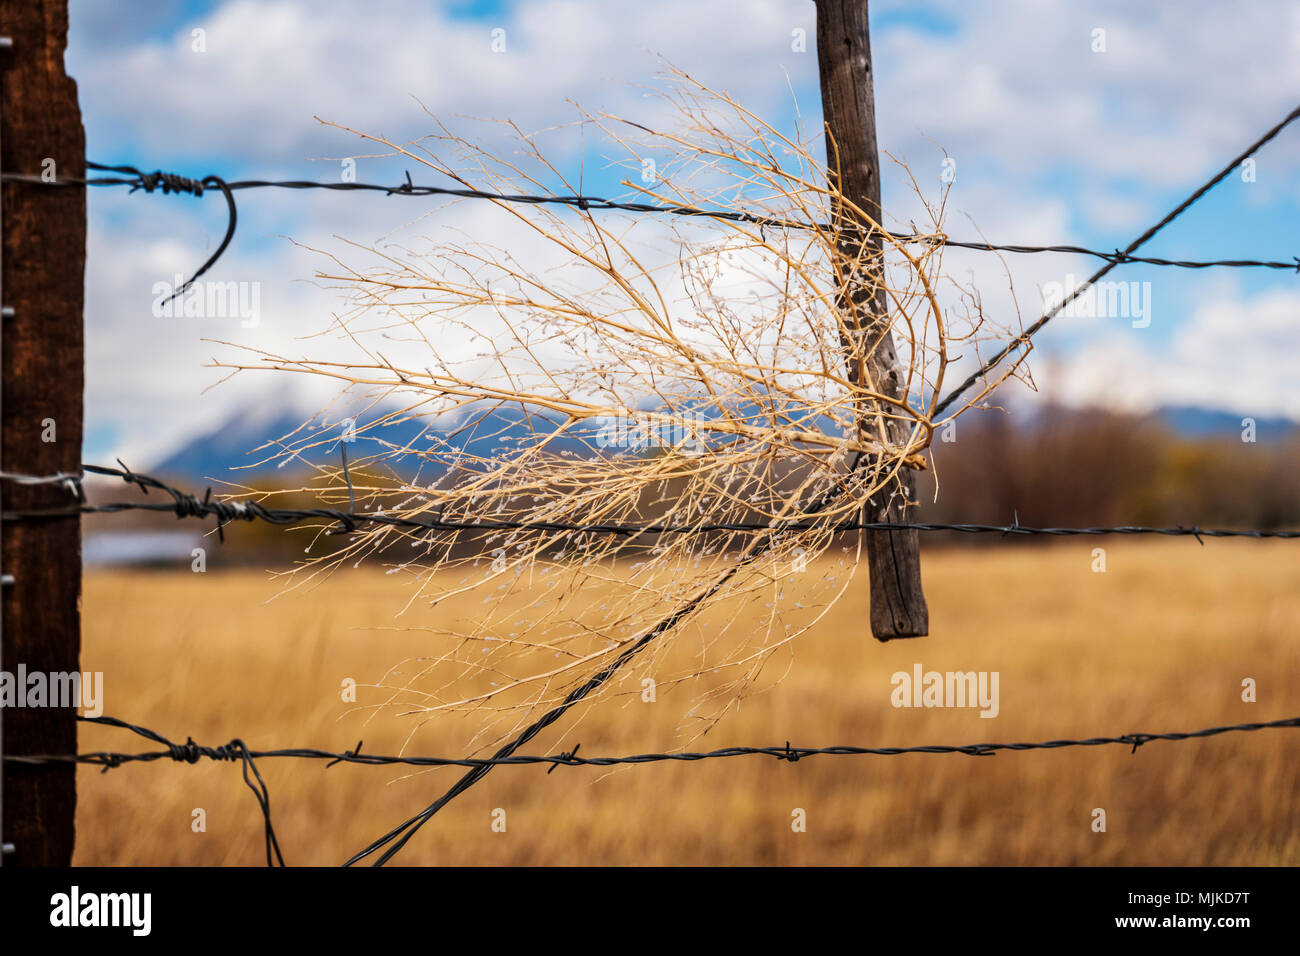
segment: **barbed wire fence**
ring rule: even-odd
[[[592,757],[576,755],[579,748],[553,755],[529,755],[516,752],[580,701],[599,688],[647,645],[667,632],[726,584],[738,569],[764,552],[782,532],[803,529],[801,522],[692,524],[559,524],[551,522],[452,522],[328,508],[269,508],[257,502],[213,500],[210,487],[202,499],[146,474],[133,472],[119,461],[120,468],[84,464],[80,474],[33,475],[5,470],[0,478],[18,483],[62,485],[77,501],[64,508],[3,511],[0,521],[35,521],[84,513],[114,514],[137,510],[174,513],[178,519],[216,519],[219,537],[232,522],[257,520],[280,526],[315,520],[333,524],[332,533],[349,533],[365,523],[445,531],[543,531],[643,536],[738,532],[756,535],[735,564],[711,586],[641,636],[620,655],[489,758],[452,758],[363,754],[362,743],[342,753],[300,748],[255,750],[238,738],[224,745],[177,744],[161,734],[114,717],[77,717],[83,721],[127,730],[166,749],[134,753],[104,751],[74,754],[4,755],[4,762],[30,765],[75,763],[101,766],[104,771],[129,763],[168,760],[193,764],[202,760],[239,761],[264,818],[267,865],[285,864],[272,824],[268,789],[254,761],[269,758],[297,758],[368,765],[459,766],[468,772],[436,801],[353,856],[343,865],[350,866],[378,852],[376,867],[388,862],[433,815],[499,765],[589,766],[701,760],[754,755],[794,762],[812,756],[935,754],[991,755],[997,752],[1122,745],[1137,749],[1148,742],[1202,739],[1223,734],[1300,727],[1300,717],[1183,732],[1141,733],[1035,742],[887,747],[735,747],[711,751]],[[352,190],[411,197],[430,196],[567,206],[585,213],[607,210],[721,219],[780,229],[818,228],[816,224],[764,217],[738,211],[620,201],[586,195],[522,195],[420,185],[408,181],[397,186],[349,182],[227,180],[211,174],[199,180],[160,171],[146,173],[134,166],[86,163],[90,169],[116,175],[54,178],[14,171],[0,172],[0,181],[59,188],[121,186],[146,193],[202,195],[219,190],[228,205],[228,228],[218,248],[172,296],[179,296],[214,265],[233,240],[238,220],[234,192],[257,188]],[[1101,268],[986,361],[937,405],[937,415],[1014,353],[1032,348],[1032,337],[1081,294],[1120,264],[1197,269],[1220,267],[1300,271],[1300,260],[1174,260],[1134,254],[1229,175],[1300,116],[1298,106],[1125,248],[1111,252],[1070,245],[1017,245],[953,240],[944,235],[892,234],[895,241],[929,243],[973,250],[1019,254],[1074,253],[1104,260]],[[1149,534],[1206,538],[1300,539],[1300,531],[1127,526],[1083,528],[1025,527],[1016,519],[1009,525],[948,523],[844,522],[833,531],[882,530],[1060,536]],[[118,478],[145,493],[162,491],[171,501],[88,503],[83,486],[86,475]]]
[[[363,752],[363,740],[350,750],[337,752],[308,748],[253,750],[239,737],[217,747],[198,744],[190,737],[181,745],[156,732],[116,718],[79,716],[78,721],[125,729],[167,749],[132,753],[98,751],[72,755],[5,756],[9,762],[31,765],[71,763],[99,766],[103,772],[130,763],[148,763],[163,760],[194,764],[201,760],[241,762],[245,783],[254,794],[264,820],[267,866],[286,865],[271,820],[269,791],[254,761],[276,757],[327,761],[326,768],[345,763],[373,766],[407,766],[429,768],[454,766],[482,772],[496,766],[548,765],[548,774],[558,767],[607,766],[669,762],[690,762],[746,756],[766,756],[793,763],[813,756],[896,756],[910,754],[988,756],[1003,751],[1015,752],[1115,745],[1131,746],[1131,754],[1152,741],[1176,742],[1271,729],[1300,729],[1300,716],[1273,721],[1220,726],[1187,732],[1131,733],[1118,736],[1024,742],[888,747],[837,746],[817,747],[777,746],[755,747],[730,747],[704,752],[674,752],[611,756],[579,756],[580,743],[568,751],[549,755],[513,754],[489,758],[449,758],[432,756],[388,755]]]

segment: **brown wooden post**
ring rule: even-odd
[[[0,461],[6,471],[38,475],[80,472],[83,387],[83,281],[86,229],[84,188],[6,182],[0,195],[0,292],[6,312],[0,356]],[[0,169],[75,178],[85,175],[85,142],[75,83],[65,74],[64,57],[68,25],[67,0],[0,0],[0,32],[12,41],[0,66]],[[79,517],[75,516],[32,522],[7,521],[0,525],[0,563],[13,582],[3,588],[3,630],[0,661],[7,672],[71,673],[79,670],[81,569]],[[74,844],[75,766],[8,764],[3,777],[3,842],[14,846],[4,865],[68,865]],[[78,749],[75,710],[55,707],[4,708],[3,745],[6,754],[72,754]],[[25,485],[4,481],[4,510],[65,508],[76,500],[59,484]]]
[[[867,0],[816,0],[818,61],[829,165],[834,176],[838,159],[839,188],[844,197],[882,224],[880,170],[876,133]],[[921,585],[918,532],[910,531],[868,531],[867,546],[870,587],[870,621],[873,635],[881,641],[928,634],[928,611]],[[866,362],[866,370],[877,391],[895,398],[903,396],[893,339],[884,323],[887,307],[883,289],[873,298],[856,303],[870,318],[858,326],[867,341],[880,340]],[[907,520],[913,490],[909,471],[897,496],[883,496],[871,520],[897,522]],[[855,256],[861,243],[849,228],[840,246],[845,256]],[[891,443],[906,439],[907,426],[892,418],[887,426]],[[870,242],[878,264],[881,245],[878,235]],[[850,375],[856,380],[858,368],[850,367]]]

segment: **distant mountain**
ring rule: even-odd
[[[338,442],[343,430],[340,414],[320,415],[285,402],[261,401],[233,413],[223,424],[208,433],[190,441],[146,471],[156,475],[193,480],[213,479],[243,484],[301,473],[311,467],[300,457],[284,456],[282,451],[304,449],[303,454],[311,463],[321,464],[339,460]],[[373,408],[356,416],[354,440],[347,446],[351,461],[383,455],[385,463],[399,475],[414,475],[418,467],[427,478],[438,473],[440,461],[448,462],[462,453],[488,458],[533,442],[536,436],[553,433],[559,423],[536,414],[528,416],[515,406],[475,411],[459,420],[403,418],[380,424],[390,409]],[[581,454],[587,451],[582,438],[594,438],[594,428],[575,430],[547,446],[555,454]],[[423,453],[420,457],[401,453],[406,448]]]
[[[272,480],[307,470],[310,466],[299,457],[283,454],[300,450],[314,464],[338,461],[343,412],[335,411],[323,417],[284,394],[267,396],[237,411],[213,431],[189,441],[146,471],[164,477],[243,483]],[[354,439],[348,449],[350,461],[383,456],[383,464],[401,477],[432,478],[462,454],[489,459],[536,443],[539,437],[555,433],[562,419],[534,412],[527,414],[514,404],[488,408],[485,403],[453,417],[405,418],[396,414],[398,408],[372,408],[356,417]],[[649,446],[661,447],[691,441],[682,427],[663,423],[649,426],[650,436],[624,421],[620,429],[612,419],[595,419],[574,424],[547,444],[549,454],[593,457],[593,450],[610,444],[636,452]],[[718,413],[701,400],[683,400],[676,408],[686,418],[713,418]],[[830,428],[828,419],[791,412],[791,421],[809,428]],[[760,420],[767,415],[757,406],[739,409],[740,414]]]
[[[186,443],[147,471],[155,474],[194,481],[221,480],[238,483],[285,478],[308,468],[299,457],[280,467],[280,460],[265,462],[281,449],[319,443],[305,453],[315,464],[338,460],[337,441],[341,433],[340,413],[331,414],[328,421],[284,397],[269,396],[234,412],[219,428]],[[376,408],[358,416],[356,440],[348,447],[351,460],[386,454],[385,463],[399,475],[414,475],[417,468],[429,479],[439,472],[439,463],[465,451],[482,458],[509,451],[555,430],[558,422],[539,415],[527,416],[517,407],[508,406],[472,412],[460,421],[407,419],[376,427],[387,410]],[[1195,439],[1241,436],[1243,414],[1190,406],[1165,406],[1148,416],[1180,436]],[[549,447],[556,453],[590,456],[600,422],[574,428]],[[1257,441],[1264,443],[1300,435],[1300,423],[1281,417],[1260,417],[1256,419]],[[421,459],[394,449],[413,448],[424,453]]]
[[[248,452],[299,427],[308,414],[273,402],[262,408],[251,406],[234,414],[213,431],[188,442],[160,462],[147,469],[150,473],[174,477],[239,481],[277,471],[275,463],[245,470],[235,470],[259,460],[268,452],[252,457]]]
[[[1243,419],[1249,417],[1255,420],[1257,442],[1268,442],[1292,437],[1300,433],[1300,423],[1286,417],[1262,417],[1192,406],[1165,406],[1156,410],[1152,416],[1178,435],[1192,439],[1227,437],[1239,438],[1244,428]]]

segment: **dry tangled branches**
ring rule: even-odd
[[[378,704],[426,719],[448,712],[475,713],[474,745],[493,743],[603,667],[669,614],[690,607],[688,618],[603,688],[601,694],[649,695],[702,674],[691,729],[702,732],[761,680],[773,656],[816,622],[851,583],[862,541],[831,531],[836,523],[863,517],[872,496],[898,493],[902,470],[919,467],[937,426],[933,413],[954,344],[976,340],[983,324],[976,297],[958,292],[956,308],[941,308],[941,244],[897,242],[864,211],[844,201],[799,135],[787,136],[729,98],[680,75],[658,101],[679,120],[672,133],[587,113],[637,172],[624,183],[644,201],[745,212],[808,224],[808,229],[678,217],[627,218],[604,212],[496,202],[495,224],[511,238],[507,249],[482,240],[442,241],[426,251],[353,248],[377,260],[371,269],[350,269],[335,255],[319,279],[345,291],[347,307],[326,332],[354,350],[344,362],[264,354],[226,367],[286,370],[331,379],[362,407],[345,426],[288,435],[273,454],[316,463],[324,500],[448,522],[521,521],[580,526],[653,523],[685,532],[619,535],[580,530],[407,531],[385,526],[351,533],[339,549],[304,561],[299,580],[372,556],[416,582],[405,618],[430,633],[431,654],[390,671]],[[571,195],[578,191],[522,133],[514,159],[488,151],[438,125],[436,134],[408,145],[356,133],[459,185],[498,192]],[[881,335],[891,330],[898,344],[902,399],[877,391],[868,360]],[[854,258],[841,254],[851,217],[884,243],[883,265],[866,242]],[[351,454],[350,489],[335,459],[340,436]],[[889,308],[885,322],[866,313],[882,288]],[[773,531],[699,529],[730,523],[770,525]],[[937,237],[943,208],[928,206]]]

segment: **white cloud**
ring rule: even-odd
[[[367,152],[355,140],[313,121],[313,114],[402,140],[428,133],[432,125],[410,96],[462,129],[461,116],[516,119],[526,131],[561,126],[576,117],[566,100],[654,121],[662,116],[639,88],[659,67],[655,52],[766,115],[786,114],[797,92],[806,133],[819,122],[813,4],[677,1],[598,3],[543,0],[516,5],[503,19],[509,52],[491,53],[491,22],[454,17],[435,5],[409,0],[366,5],[364,22],[344,0],[230,0],[161,41],[108,33],[119,20],[74,1],[70,70],[79,82],[93,155],[165,165],[179,158],[186,172],[225,171],[235,156],[260,174],[328,177],[307,159]],[[1121,242],[1161,209],[1151,197],[1175,184],[1193,185],[1289,108],[1286,91],[1300,87],[1300,13],[1284,24],[1270,5],[1092,3],[1087,5],[1005,0],[996,8],[947,0],[930,6],[957,27],[949,34],[904,27],[878,30],[873,38],[881,147],[910,162],[928,196],[936,197],[942,145],[958,162],[945,228],[953,236],[1033,243],[1068,242],[1080,223],[1116,231]],[[239,235],[211,277],[261,282],[264,320],[255,331],[217,320],[167,323],[148,314],[151,283],[193,270],[219,240],[225,222],[219,198],[108,196],[101,190],[92,201],[87,283],[88,421],[114,425],[126,450],[162,446],[211,422],[257,387],[239,381],[202,394],[220,374],[202,367],[215,350],[202,336],[265,344],[287,352],[327,323],[336,298],[306,283],[318,263],[277,236],[286,234],[313,247],[338,248],[337,235],[368,243],[418,218],[435,204],[420,200],[319,193],[241,192]],[[1163,349],[1136,329],[1115,337],[1062,319],[1049,332],[1078,336],[1078,360],[1062,365],[1060,388],[1079,400],[1117,393],[1154,402],[1205,393],[1207,380],[1226,401],[1300,413],[1284,364],[1295,346],[1279,316],[1294,303],[1281,294],[1244,300],[1229,292],[1211,297]],[[1088,275],[1095,262],[1061,256],[992,257],[951,249],[944,259],[950,272],[977,285],[990,318],[1015,326],[1014,287],[1025,322],[1037,318],[1040,285],[1067,274]],[[1300,138],[1290,135],[1261,153],[1259,186],[1246,198],[1265,204],[1300,179]],[[490,211],[462,204],[400,234],[415,237],[458,225],[474,235],[507,237]],[[922,212],[894,171],[886,169],[886,211],[905,223]],[[569,173],[583,143],[578,130],[566,127],[546,138]],[[388,180],[394,167],[362,159],[362,178]],[[1210,355],[1233,364],[1234,375],[1207,377]],[[873,4],[874,16],[918,8],[900,1]],[[189,49],[193,27],[206,29],[207,53]],[[1107,30],[1107,53],[1091,52],[1091,30]],[[807,53],[790,51],[794,28],[808,31]],[[1252,328],[1268,347],[1247,345]],[[1236,340],[1222,329],[1245,321]]]
[[[1053,367],[1052,396],[1071,404],[1097,404],[1142,412],[1164,405],[1188,405],[1228,410],[1254,416],[1287,416],[1300,421],[1300,382],[1291,366],[1300,327],[1300,291],[1274,290],[1256,296],[1224,295],[1205,302],[1176,331],[1171,342],[1163,346],[1141,330],[1107,331],[1066,362]]]
[[[627,115],[644,108],[642,91],[629,84],[644,83],[659,67],[654,54],[663,53],[685,70],[744,95],[762,112],[789,94],[777,71],[753,67],[755,51],[770,51],[766,63],[798,62],[788,45],[790,26],[811,22],[811,8],[800,2],[753,5],[734,0],[706,5],[685,1],[586,4],[555,0],[519,4],[501,23],[458,18],[424,1],[400,0],[366,5],[364,21],[358,21],[356,4],[339,0],[229,0],[208,16],[195,19],[166,40],[119,46],[82,38],[73,70],[94,110],[92,130],[118,125],[141,154],[236,155],[280,169],[313,157],[341,155],[353,143],[313,121],[313,115],[398,139],[426,134],[432,126],[412,97],[440,117],[473,116],[515,120],[528,132],[574,120],[573,98],[592,109],[613,108]],[[505,29],[506,52],[493,53],[491,29]],[[205,52],[193,51],[191,29],[204,29]],[[816,65],[812,52],[802,56],[815,83]]]

